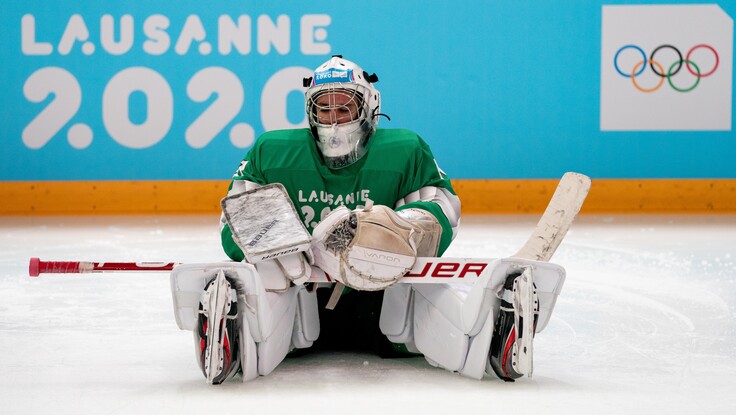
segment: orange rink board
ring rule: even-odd
[[[0,182],[0,215],[82,215],[105,214],[219,214],[219,201],[226,193],[229,181],[209,180],[191,180],[187,181],[88,181]],[[736,213],[736,179],[593,179],[593,185],[581,213],[732,213]],[[453,186],[461,200],[463,214],[505,214],[542,213],[556,187],[557,179],[482,179],[478,180],[462,179],[453,181]]]

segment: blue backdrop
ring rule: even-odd
[[[379,75],[384,111],[392,120],[381,119],[380,127],[413,129],[429,142],[441,167],[453,178],[553,178],[571,170],[606,178],[736,178],[736,136],[733,131],[600,131],[602,5],[698,3],[693,1],[605,2],[592,0],[431,2],[374,0],[369,2],[293,1],[95,1],[3,0],[0,53],[2,142],[0,180],[139,180],[226,179],[231,175],[254,138],[266,130],[304,125],[301,76],[336,53]],[[722,1],[720,7],[730,16],[736,15],[736,1]]]

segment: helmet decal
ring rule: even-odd
[[[352,69],[346,69],[344,70],[336,68],[329,68],[323,71],[318,71],[314,73],[314,85],[319,85],[327,83],[339,82],[346,83],[350,83],[354,82],[353,72]]]

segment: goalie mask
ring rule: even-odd
[[[328,168],[337,169],[351,165],[365,155],[367,143],[377,126],[380,107],[380,92],[371,84],[379,80],[375,74],[370,75],[354,63],[344,59],[340,55],[336,55],[316,69],[312,77],[304,79],[304,86],[308,87],[306,94],[306,114],[317,146]]]

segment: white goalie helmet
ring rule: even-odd
[[[307,117],[318,148],[322,155],[327,166],[333,170],[349,166],[365,155],[368,140],[376,129],[380,113],[380,92],[372,85],[379,80],[375,74],[370,75],[356,64],[343,58],[338,54],[314,70],[313,77],[304,79],[304,86],[308,88],[305,95]]]

